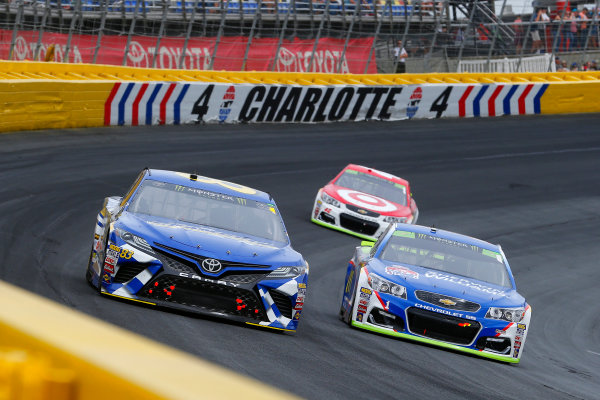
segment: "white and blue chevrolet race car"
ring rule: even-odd
[[[510,363],[519,363],[530,324],[531,308],[517,291],[510,267],[500,246],[455,233],[416,225],[391,224],[375,244],[363,241],[348,264],[340,313],[340,319],[354,327],[451,349]]]
[[[305,298],[309,264],[292,248],[282,219],[275,203],[269,194],[237,184],[192,174],[146,169],[139,176],[125,197],[107,197],[97,219],[93,245],[87,269],[87,281],[102,294],[164,308],[171,308],[225,318],[252,325],[288,331],[296,331]]]

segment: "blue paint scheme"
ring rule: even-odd
[[[389,229],[385,235],[377,240],[375,253],[366,257],[360,266],[356,259],[360,247],[347,268],[341,305],[340,315],[347,323],[352,317],[352,311],[358,299],[372,297],[365,294],[362,298],[358,277],[367,270],[369,275],[376,275],[406,288],[406,300],[391,294],[378,292],[368,287],[381,301],[381,309],[403,319],[405,328],[401,333],[419,337],[407,329],[407,308],[423,306],[436,313],[451,315],[481,323],[481,328],[470,345],[461,345],[461,347],[477,350],[475,345],[480,337],[496,337],[499,330],[504,330],[512,324],[505,320],[484,318],[490,307],[511,308],[528,307],[524,297],[517,292],[513,274],[500,246],[467,236],[447,231],[415,225],[397,224],[396,228]],[[387,243],[396,231],[420,233],[475,246],[501,254],[509,276],[511,287],[505,287],[421,266],[386,261],[380,258]],[[482,306],[477,312],[457,311],[440,304],[433,304],[417,299],[415,290],[422,290],[478,303]],[[396,275],[386,273],[386,267],[404,267],[418,274],[417,278],[414,274]],[[440,273],[452,278],[452,280],[437,279]],[[365,314],[362,322],[366,321],[367,315]],[[475,285],[483,290],[474,289]],[[349,276],[354,269],[354,276]]]
[[[110,215],[105,206],[99,216],[97,225],[105,230],[101,238],[107,238],[107,249],[112,245],[122,249],[134,249],[131,258],[119,257],[107,283],[102,280],[104,273],[104,261],[107,251],[93,251],[99,259],[100,277],[95,271],[90,262],[88,280],[102,292],[136,300],[140,300],[171,308],[179,308],[200,313],[220,316],[273,328],[295,331],[298,325],[298,316],[292,310],[292,318],[284,317],[273,302],[269,303],[259,289],[266,293],[275,290],[281,295],[288,296],[293,309],[296,305],[299,287],[305,290],[308,277],[308,266],[302,256],[291,247],[286,233],[284,243],[246,234],[164,218],[127,212],[129,205],[127,201]],[[173,276],[180,280],[187,279],[190,284],[199,282],[258,293],[256,301],[263,303],[265,319],[259,321],[254,318],[244,317],[187,306],[161,299],[153,299],[149,291],[153,284],[166,276]],[[146,170],[127,200],[134,198],[142,183],[147,180],[170,183],[266,203],[273,207],[275,214],[281,218],[275,202],[269,194],[239,185],[200,176],[196,177],[176,172],[157,170]],[[278,268],[292,266],[303,268],[301,274],[295,277],[272,279],[265,278],[249,285],[227,283],[222,280],[231,275],[238,275],[250,272],[265,276]],[[217,259],[234,265],[225,265],[217,273],[209,273],[201,268],[195,256]],[[163,265],[159,258],[161,253],[183,261],[190,272],[181,273],[169,265]],[[154,250],[149,251],[124,240],[120,235],[121,230],[144,239]],[[113,282],[120,269],[134,266],[141,272],[124,282]],[[270,315],[275,315],[276,319],[266,319],[268,310]],[[230,300],[234,307],[236,298]]]

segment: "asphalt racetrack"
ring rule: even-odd
[[[96,129],[0,134],[0,278],[78,310],[309,399],[393,398],[398,399],[600,399],[600,115],[566,116],[293,125],[209,125]],[[220,321],[160,311],[99,296],[84,280],[96,216],[104,196],[124,194],[139,172],[144,166],[191,172],[236,182],[270,192],[278,203],[294,246],[311,264],[307,298],[298,332],[294,336]],[[532,323],[520,365],[511,365],[353,329],[337,319],[346,264],[360,240],[310,223],[309,216],[316,191],[348,163],[367,165],[409,179],[421,213],[419,223],[465,233],[503,246],[516,277],[518,289],[533,307]],[[111,343],[99,343],[110,357]]]

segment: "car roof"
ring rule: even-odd
[[[500,246],[479,239],[449,231],[443,230],[436,228],[423,226],[419,225],[397,224],[396,231],[406,231],[425,234],[450,240],[452,240],[470,245],[474,245],[489,250],[499,252],[500,250]]]
[[[144,179],[153,180],[205,190],[247,199],[252,200],[269,203],[275,203],[269,193],[235,183],[199,175],[173,171],[153,169],[149,169]]]
[[[367,174],[373,175],[408,187],[409,183],[406,180],[391,174],[381,171],[372,168],[354,164],[349,164],[343,169],[342,173],[348,169],[358,171]]]

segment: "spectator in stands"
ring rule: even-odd
[[[590,15],[589,19],[592,20],[594,19],[594,13],[596,13],[596,23],[592,22],[590,25],[591,32],[590,33],[590,40],[588,46],[594,48],[598,48],[598,9],[596,9],[590,13]]]
[[[539,54],[542,46],[542,40],[540,34],[540,30],[542,33],[545,28],[544,22],[544,14],[548,18],[543,9],[538,9],[535,15],[534,23],[532,24],[530,29],[532,41],[531,51]]]
[[[523,29],[521,16],[517,16],[517,17],[514,22],[514,27],[515,35],[514,42],[516,49],[516,54],[520,54],[523,45],[524,37],[524,29]]]
[[[569,70],[574,71],[579,71],[579,67],[577,63],[575,62],[574,61],[571,65],[571,69]]]
[[[568,22],[569,32],[568,30],[567,38],[568,46],[567,44],[568,50],[577,48],[578,29],[577,18],[576,13],[577,15],[577,10],[573,9],[566,18]]]
[[[395,48],[394,49],[394,62],[396,66],[396,73],[406,73],[406,58],[409,56],[403,45],[402,40],[398,40]]]
[[[597,60],[593,60],[590,64],[590,68],[589,69],[593,71],[597,71],[598,69],[598,64]]]
[[[578,42],[580,48],[584,47],[586,43],[588,35],[588,11],[586,7],[584,7],[581,12],[578,13],[579,25],[579,32],[580,36]]]
[[[565,72],[569,71],[566,60],[561,62],[560,68],[557,68],[557,71],[560,72]]]

